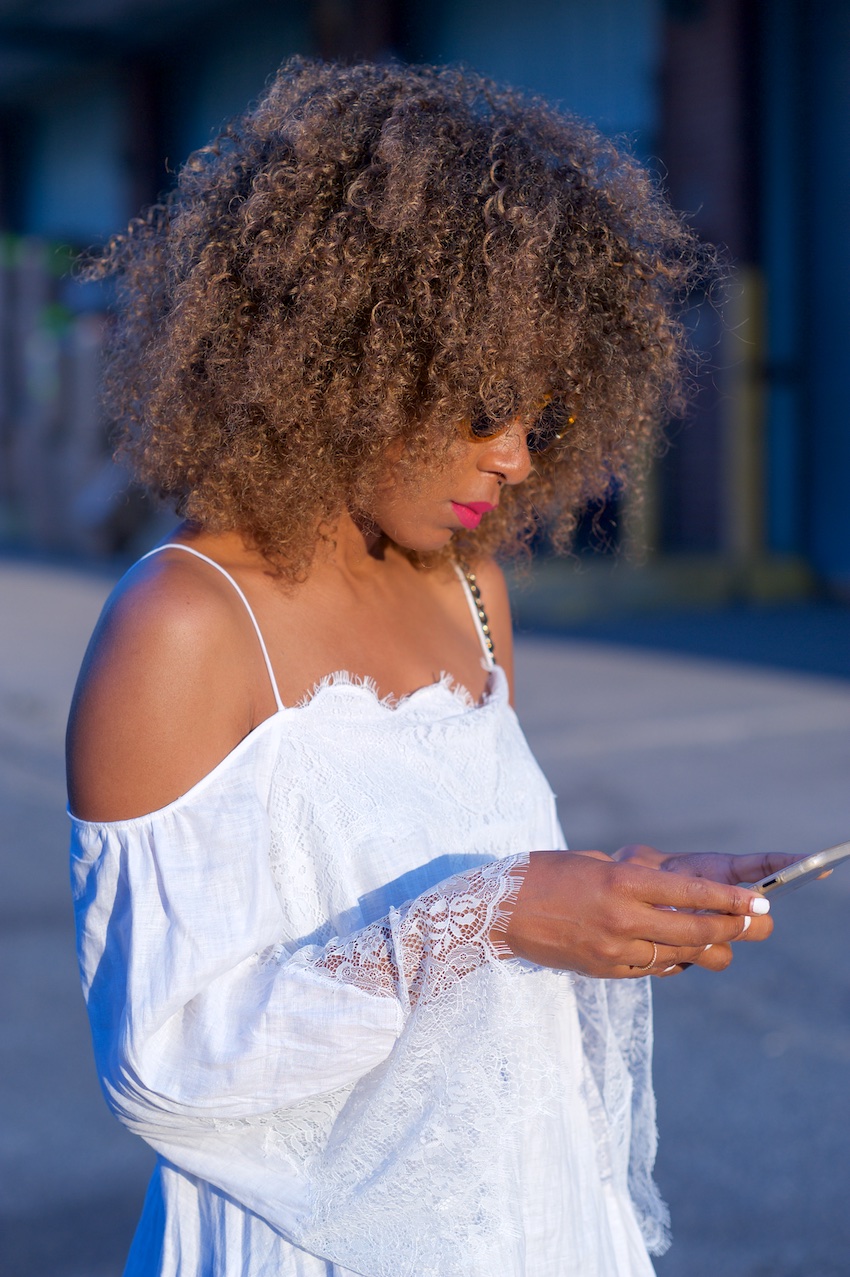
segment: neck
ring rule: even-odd
[[[323,526],[315,560],[316,566],[327,566],[351,575],[356,575],[370,572],[376,564],[383,561],[390,543],[379,527],[364,516],[354,516],[344,510],[334,522]]]
[[[354,517],[345,510],[334,522],[323,525],[309,576],[332,576],[341,574],[353,581],[372,577],[395,548],[378,526],[364,517]],[[190,542],[197,541],[214,557],[249,566],[255,562],[257,553],[243,535],[235,531],[212,534],[207,533],[198,525],[185,520],[176,530],[176,535]]]

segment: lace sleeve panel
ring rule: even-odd
[[[529,856],[519,854],[449,878],[351,937],[331,942],[309,963],[315,970],[371,993],[394,997],[408,1010],[423,998],[434,999],[486,962],[512,956],[504,939],[510,917],[529,863]]]

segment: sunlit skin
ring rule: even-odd
[[[443,464],[431,470],[408,473],[399,469],[389,475],[386,486],[380,493],[372,517],[383,535],[398,546],[422,552],[441,550],[450,540],[453,533],[466,524],[452,506],[484,503],[496,508],[502,487],[521,483],[529,474],[532,462],[526,443],[527,429],[516,422],[489,440],[469,440],[461,433]]]
[[[294,707],[328,674],[341,670],[373,679],[381,696],[402,697],[448,673],[477,700],[485,693],[488,677],[463,593],[450,566],[422,572],[400,550],[431,552],[444,548],[464,523],[464,510],[497,505],[503,487],[523,482],[532,467],[525,424],[516,422],[492,439],[459,438],[438,466],[412,469],[388,461],[387,480],[368,515],[343,511],[319,540],[308,578],[293,588],[283,588],[261,555],[237,532],[214,533],[183,523],[169,539],[189,543],[228,569],[246,593],[265,636],[283,701]],[[67,739],[70,807],[80,818],[106,822],[151,813],[183,795],[277,709],[250,620],[231,586],[217,573],[185,554],[165,552],[136,566],[113,592],[90,644],[75,696]],[[692,962],[717,971],[729,965],[732,940],[764,940],[773,928],[769,917],[751,916],[752,894],[739,886],[788,863],[789,857],[712,858],[708,877],[705,858],[670,857],[635,844],[610,857],[600,852],[534,852],[506,934],[508,945],[520,957],[597,976],[634,976],[659,947],[653,974],[674,974]],[[500,663],[513,687],[510,615],[504,580],[495,562],[475,563]]]

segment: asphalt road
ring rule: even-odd
[[[846,957],[850,868],[775,904],[776,934],[765,946],[740,946],[732,969],[720,977],[694,971],[656,984],[656,1074],[661,1142],[657,1176],[673,1213],[675,1246],[658,1264],[659,1277],[845,1277],[850,1271],[850,979]],[[66,867],[67,834],[61,764],[63,723],[77,666],[108,583],[83,572],[0,561],[0,850],[3,872],[0,1003],[0,1242],[4,1277],[118,1277],[153,1158],[110,1118],[97,1088],[76,973]],[[523,637],[518,650],[519,710],[530,739],[555,789],[570,845],[613,848],[636,839],[679,851],[815,850],[850,836],[850,681],[619,647],[606,642]]]

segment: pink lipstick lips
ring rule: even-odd
[[[452,501],[451,506],[456,516],[463,527],[471,530],[476,529],[484,515],[496,508],[493,504],[484,502],[459,503]]]

